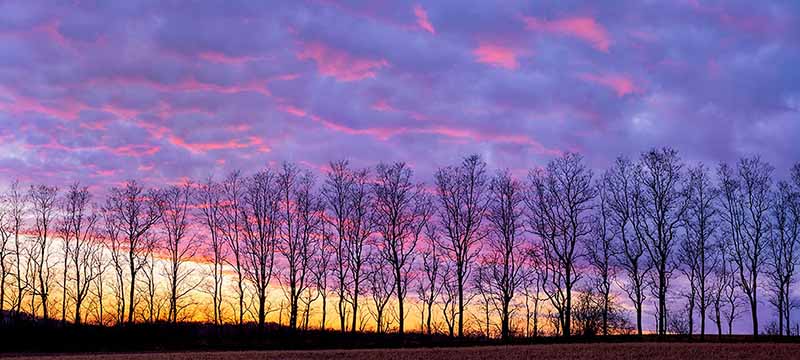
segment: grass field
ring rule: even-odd
[[[15,359],[51,359],[55,358],[72,360],[89,359],[141,360],[148,359],[191,360],[246,359],[375,359],[397,360],[412,359],[435,360],[461,360],[484,359],[494,360],[517,359],[642,359],[650,360],[729,359],[800,359],[800,344],[782,343],[604,343],[595,344],[564,344],[443,348],[350,350],[213,352],[141,353],[129,354],[20,356]]]

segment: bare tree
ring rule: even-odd
[[[647,284],[645,280],[651,264],[646,258],[644,240],[634,229],[634,217],[641,192],[638,180],[636,176],[638,165],[624,157],[618,157],[614,164],[603,176],[603,181],[606,191],[609,221],[618,240],[621,248],[617,255],[616,263],[620,266],[628,280],[620,285],[633,304],[636,315],[636,325],[638,335],[642,335],[642,320],[643,304],[646,299],[645,292]]]
[[[618,255],[614,242],[615,235],[614,231],[617,227],[613,226],[612,217],[612,212],[609,199],[611,195],[606,187],[607,183],[601,180],[596,186],[598,195],[597,209],[592,228],[592,236],[587,237],[586,250],[589,264],[595,271],[591,282],[596,290],[596,299],[601,303],[597,305],[601,312],[600,316],[601,320],[600,329],[603,335],[609,335],[609,317],[613,299],[612,286],[617,274],[616,266],[614,262]]]
[[[243,198],[243,219],[242,223],[244,231],[246,255],[246,275],[249,281],[254,285],[258,304],[258,311],[257,316],[259,329],[263,330],[268,306],[266,302],[270,283],[275,270],[275,255],[279,229],[282,225],[279,204],[280,199],[276,174],[270,168],[260,171],[253,175],[247,182]]]
[[[376,168],[376,178],[373,187],[376,227],[381,236],[380,255],[391,265],[398,308],[399,334],[404,334],[404,320],[405,316],[404,303],[418,240],[433,211],[432,202],[425,192],[422,184],[412,184],[412,170],[403,162],[390,165],[380,163]]]
[[[490,286],[490,266],[486,263],[485,259],[481,259],[475,267],[475,274],[471,277],[472,283],[472,287],[476,292],[472,295],[478,298],[477,305],[480,315],[474,313],[473,315],[480,331],[487,338],[491,338],[492,322],[491,314],[494,307],[496,309],[501,307],[497,304],[497,298],[492,295],[492,290]]]
[[[369,310],[376,323],[376,332],[380,334],[386,332],[389,322],[386,316],[386,307],[391,297],[394,290],[394,283],[392,280],[393,274],[391,265],[383,261],[379,258],[373,257],[367,262],[367,270],[365,274],[369,287],[369,291],[373,305]]]
[[[576,266],[576,261],[580,254],[578,247],[591,232],[591,219],[589,215],[596,190],[592,184],[592,171],[587,168],[579,154],[569,153],[551,161],[545,170],[535,170],[530,173],[530,191],[526,201],[528,208],[532,232],[539,237],[542,243],[542,252],[551,287],[545,289],[552,303],[558,312],[563,336],[570,336],[572,289],[580,276]]]
[[[422,261],[421,265],[421,269],[424,275],[418,283],[417,293],[423,308],[421,322],[422,320],[424,330],[428,335],[432,335],[432,322],[433,306],[440,294],[442,286],[439,280],[442,263],[440,251],[438,244],[440,240],[440,235],[437,225],[429,223],[426,227],[426,246],[421,252]]]
[[[348,167],[348,163],[344,161],[331,162],[323,190],[323,195],[329,215],[326,217],[336,232],[335,242],[331,240],[331,245],[335,253],[335,264],[334,271],[337,283],[337,311],[341,332],[346,332],[346,293],[349,288],[349,276],[350,268],[347,259],[347,223],[350,215],[349,196],[353,182],[352,175]]]
[[[469,276],[471,264],[478,254],[478,247],[485,234],[481,226],[487,203],[487,187],[486,164],[478,155],[472,155],[464,159],[460,165],[441,168],[435,173],[436,188],[440,204],[440,213],[439,217],[447,239],[440,244],[442,249],[448,254],[449,259],[454,265],[455,278],[457,290],[458,336],[463,338],[465,300],[464,285]]]
[[[541,258],[541,249],[534,244],[523,252],[526,258],[525,282],[523,287],[524,303],[526,314],[526,329],[525,333],[527,337],[538,337],[541,333],[539,325],[539,314],[541,306],[541,302],[545,300],[541,295],[546,277],[542,275],[543,269],[543,264]]]
[[[756,157],[739,160],[738,169],[734,170],[725,164],[721,164],[718,170],[718,175],[721,182],[721,218],[729,229],[728,233],[731,237],[731,243],[733,250],[733,260],[736,264],[739,275],[739,284],[749,301],[753,328],[753,336],[758,336],[758,276],[763,270],[765,252],[768,242],[770,198],[772,186],[772,166]]]
[[[679,257],[682,263],[681,270],[690,281],[689,308],[688,318],[690,335],[693,330],[695,303],[699,309],[701,341],[705,336],[705,328],[709,301],[707,292],[709,284],[709,279],[718,258],[714,249],[715,247],[712,240],[718,225],[716,204],[719,196],[718,189],[713,185],[708,169],[701,164],[690,169],[686,193],[688,203],[685,215],[684,226],[686,235],[679,252]]]
[[[141,272],[145,277],[140,282],[144,289],[145,296],[144,299],[144,309],[138,308],[141,312],[140,316],[144,322],[151,323],[161,319],[161,314],[164,304],[164,299],[160,297],[158,292],[159,284],[156,277],[156,270],[155,253],[157,242],[154,232],[147,232],[142,240],[142,267]]]
[[[687,201],[684,195],[683,182],[683,164],[676,150],[669,148],[653,149],[642,154],[636,172],[636,176],[641,188],[641,194],[634,213],[634,227],[637,235],[644,239],[644,245],[655,269],[654,280],[654,291],[657,296],[657,325],[659,335],[665,335],[667,331],[667,294],[669,283],[674,267],[673,254],[677,241],[676,236],[687,207]]]
[[[2,323],[5,315],[6,291],[7,278],[11,273],[11,268],[12,264],[10,260],[11,258],[12,250],[10,242],[13,236],[13,223],[8,198],[4,196],[0,197],[0,323]]]
[[[94,264],[97,268],[93,270],[96,275],[91,288],[90,291],[94,297],[95,323],[102,326],[106,326],[105,315],[105,290],[106,288],[104,275],[110,265],[110,261],[107,261],[104,252],[108,247],[102,246],[98,238],[98,247]]]
[[[732,251],[727,248],[731,247],[730,241],[719,241],[719,247],[720,261],[715,273],[716,284],[722,297],[722,317],[728,325],[728,335],[732,335],[732,330],[733,322],[741,316],[742,312],[743,301],[739,291],[738,281],[737,266],[733,260]]]
[[[224,239],[222,227],[223,223],[222,215],[224,193],[221,185],[210,178],[201,185],[197,194],[201,219],[208,231],[209,260],[211,267],[212,280],[213,284],[210,292],[212,296],[212,305],[213,321],[215,325],[220,325],[222,321],[223,286],[224,274],[224,267],[227,254],[227,249],[224,245]]]
[[[310,283],[309,279],[311,262],[313,253],[314,238],[318,235],[321,219],[322,205],[314,193],[315,180],[311,172],[301,171],[294,165],[289,163],[284,163],[281,172],[278,176],[278,189],[280,193],[280,203],[283,219],[283,225],[280,230],[281,238],[278,247],[286,262],[288,272],[282,276],[283,281],[289,285],[289,326],[292,330],[297,328],[300,297],[307,289]]]
[[[177,324],[179,314],[188,306],[184,301],[189,293],[201,283],[192,279],[195,267],[186,265],[197,253],[199,245],[195,236],[190,234],[190,219],[194,196],[193,183],[187,182],[181,185],[175,185],[168,187],[160,192],[159,200],[161,225],[164,233],[164,248],[168,257],[163,270],[169,287],[169,298],[167,320]]]
[[[492,179],[490,185],[489,204],[486,213],[489,233],[488,240],[488,253],[486,257],[487,271],[487,285],[496,305],[501,324],[501,336],[503,340],[508,340],[510,336],[510,319],[513,314],[511,303],[525,279],[524,274],[524,259],[523,242],[524,223],[523,214],[524,202],[523,191],[519,182],[511,177],[510,173],[506,170],[497,173]]]
[[[790,288],[794,281],[795,269],[800,259],[800,226],[799,221],[796,217],[800,209],[800,195],[793,189],[789,183],[781,181],[777,187],[771,212],[772,224],[770,228],[767,249],[769,258],[766,262],[769,270],[767,276],[774,294],[771,300],[775,306],[778,313],[778,335],[791,334],[790,317],[792,302]]]
[[[233,269],[236,274],[236,291],[238,303],[236,307],[237,317],[237,322],[240,326],[244,324],[245,304],[245,283],[246,246],[244,243],[243,228],[243,224],[245,217],[243,210],[244,204],[245,180],[237,170],[228,175],[222,183],[223,200],[220,215],[220,232],[223,239],[231,253],[233,259],[226,259]]]
[[[676,267],[684,276],[688,283],[687,289],[681,289],[681,295],[686,298],[687,302],[684,314],[675,315],[681,317],[681,321],[686,321],[685,331],[686,335],[693,335],[694,327],[694,314],[698,304],[699,290],[700,250],[695,242],[691,240],[691,236],[688,232],[688,227],[684,227],[687,233],[684,239],[680,244],[677,251]]]
[[[66,244],[72,244],[68,248],[66,261],[71,262],[73,270],[73,279],[74,286],[72,296],[75,308],[74,319],[74,324],[80,324],[82,320],[81,309],[95,279],[100,275],[101,249],[96,228],[99,217],[92,207],[90,194],[88,188],[75,183],[68,189],[63,202],[64,229],[62,235]],[[64,307],[67,301],[63,301]],[[62,318],[66,317],[62,313]]]
[[[358,311],[358,298],[361,284],[364,280],[362,276],[362,270],[365,259],[364,255],[365,243],[373,230],[373,220],[370,210],[371,196],[368,185],[368,174],[366,170],[351,170],[347,161],[331,162],[323,192],[323,196],[330,216],[326,216],[335,230],[336,242],[334,247],[336,264],[334,270],[337,281],[338,306],[337,310],[340,322],[340,328],[342,332],[346,331],[347,301],[352,307],[352,320],[350,330],[353,332],[357,331]]]
[[[347,222],[347,228],[348,248],[347,255],[352,277],[352,292],[350,296],[353,314],[351,332],[357,332],[356,324],[358,315],[359,297],[361,287],[361,283],[365,280],[362,275],[363,267],[366,261],[366,242],[373,232],[374,228],[374,220],[371,207],[372,201],[372,195],[369,188],[368,171],[366,169],[353,172],[353,185],[349,194],[350,217]]]
[[[50,285],[52,281],[52,269],[53,265],[50,261],[51,252],[50,247],[52,242],[50,238],[56,216],[58,191],[57,187],[51,187],[44,185],[30,186],[28,195],[30,199],[32,211],[34,218],[34,237],[36,251],[32,258],[36,279],[38,286],[34,285],[34,294],[39,296],[43,313],[43,317],[45,320],[49,319],[48,305]],[[35,306],[32,306],[32,312],[35,313]]]
[[[105,207],[107,226],[118,227],[112,230],[117,232],[124,245],[124,251],[127,251],[127,264],[130,278],[128,304],[128,323],[134,323],[136,285],[136,276],[147,262],[147,256],[151,250],[148,237],[150,229],[160,220],[161,213],[157,207],[159,194],[156,190],[146,190],[134,180],[129,180],[121,187],[115,187],[111,189]]]
[[[327,311],[328,285],[329,272],[331,265],[332,237],[324,219],[320,224],[320,237],[316,243],[320,247],[314,252],[312,272],[317,293],[322,300],[321,311],[320,330],[326,331]],[[309,316],[309,311],[307,308],[305,321],[308,328]],[[310,307],[310,300],[307,306]],[[323,217],[322,213],[320,216]]]
[[[713,263],[708,292],[709,292],[708,302],[711,307],[711,312],[708,316],[713,321],[717,328],[717,333],[720,338],[723,333],[722,315],[725,310],[724,308],[725,304],[724,300],[725,290],[728,282],[733,280],[729,272],[726,272],[727,268],[726,262],[729,261],[724,241],[719,240],[714,243],[712,250],[719,252],[717,261]],[[717,238],[723,236],[718,233]]]
[[[16,286],[16,292],[13,307],[15,311],[15,315],[18,319],[21,314],[22,308],[21,308],[28,285],[22,272],[22,258],[25,248],[23,241],[23,229],[25,225],[25,215],[28,210],[28,200],[21,188],[20,182],[15,180],[11,184],[6,196],[8,203],[8,229],[12,233],[14,238],[13,251],[15,272],[14,275]]]
[[[114,271],[114,281],[113,286],[116,308],[115,323],[120,324],[125,323],[125,307],[126,303],[125,280],[126,276],[125,272],[126,266],[122,235],[122,225],[118,223],[118,219],[112,208],[103,208],[102,211],[104,226],[103,232],[106,238],[106,245],[111,257],[110,265]]]
[[[459,294],[458,290],[458,286],[455,274],[454,265],[449,262],[443,263],[443,268],[441,272],[441,293],[442,303],[441,310],[450,338],[454,337],[455,333],[455,328],[457,320],[457,316],[459,316],[458,303],[458,298]]]

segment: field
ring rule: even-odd
[[[134,360],[156,359],[183,360],[251,359],[391,359],[460,360],[483,359],[499,360],[508,359],[643,359],[651,360],[728,359],[796,359],[800,354],[800,344],[787,343],[610,343],[498,346],[447,348],[340,350],[292,351],[194,352],[109,354],[97,355],[68,355],[22,356],[15,359],[64,359],[71,360],[94,359]]]

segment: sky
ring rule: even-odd
[[[0,1],[0,178],[64,184],[77,180],[100,187],[134,178],[153,183],[177,182],[184,178],[200,178],[287,160],[322,170],[330,160],[347,159],[359,166],[372,166],[381,161],[408,161],[422,180],[429,180],[435,168],[457,162],[463,155],[478,153],[494,168],[526,169],[540,165],[566,151],[581,151],[593,168],[603,168],[621,153],[633,156],[651,147],[674,146],[688,161],[731,161],[757,152],[783,172],[800,157],[796,139],[800,131],[800,3],[791,1],[522,1],[440,1],[400,2],[378,1],[73,1]]]
[[[239,169],[245,171],[287,160],[321,172],[330,160],[349,159],[355,166],[373,166],[381,161],[407,161],[421,180],[429,182],[434,171],[472,153],[480,154],[493,169],[508,168],[518,175],[568,151],[581,151],[592,168],[603,170],[621,153],[633,157],[650,147],[673,146],[687,161],[713,163],[759,154],[774,165],[779,176],[800,158],[800,2],[794,1],[478,1],[457,0],[400,2],[380,1],[0,1],[0,184],[16,178],[26,183],[46,183],[63,186],[77,180],[101,190],[133,178],[151,184],[179,183],[188,178],[199,180]],[[747,332],[747,320],[736,327]]]

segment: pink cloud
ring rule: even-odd
[[[510,48],[495,44],[482,43],[472,51],[477,61],[483,63],[512,70],[517,69],[518,65],[517,56],[514,50]]]
[[[183,148],[195,153],[204,153],[208,151],[251,148],[255,148],[261,152],[269,152],[270,148],[259,138],[254,136],[249,137],[247,141],[233,140],[221,142],[191,143],[180,137],[171,134],[168,139],[172,144]]]
[[[428,133],[459,139],[466,139],[474,141],[504,143],[522,145],[530,147],[537,153],[557,156],[562,154],[560,150],[547,148],[542,144],[527,136],[523,135],[492,134],[481,131],[477,131],[468,129],[461,129],[438,126],[433,128],[415,130],[415,132]]]
[[[118,155],[132,157],[136,157],[151,156],[160,151],[160,147],[155,145],[139,144],[132,144],[130,145],[126,145],[110,148],[109,150],[114,153]]]
[[[302,51],[297,54],[297,57],[302,60],[312,60],[316,63],[318,71],[323,75],[333,77],[340,81],[352,81],[375,77],[377,70],[390,65],[385,59],[377,60],[358,58],[342,50],[333,48],[321,43],[315,42],[304,44]]]
[[[612,43],[606,30],[592,18],[586,17],[573,17],[549,21],[550,20],[542,20],[532,17],[522,17],[528,30],[550,32],[575,37],[585,41],[599,51],[607,52]]]
[[[435,29],[429,20],[427,13],[423,7],[419,5],[415,5],[413,9],[415,16],[417,20],[417,24],[424,30],[432,34],[436,33]]]
[[[243,92],[254,92],[259,93],[265,96],[272,96],[266,86],[267,81],[272,79],[257,79],[249,80],[245,82],[227,85],[220,85],[201,81],[192,76],[172,84],[164,84],[141,77],[114,76],[113,78],[100,78],[92,80],[86,83],[89,85],[99,84],[104,85],[108,84],[120,86],[132,85],[139,85],[149,87],[160,91],[169,92],[182,92],[203,91],[216,92],[228,94],[235,94]]]
[[[582,73],[577,75],[582,80],[604,86],[612,90],[620,97],[639,91],[639,89],[630,78],[624,75],[612,74],[602,74],[598,75],[587,73]]]
[[[303,117],[307,116],[307,113],[303,110],[299,108],[292,105],[280,105],[279,109],[291,115],[298,117]]]
[[[549,148],[528,136],[516,134],[495,134],[485,131],[461,128],[454,128],[443,126],[417,127],[377,127],[356,129],[339,123],[334,122],[311,113],[310,118],[329,129],[346,134],[353,135],[369,136],[381,141],[387,141],[395,136],[406,134],[428,134],[442,136],[452,140],[460,141],[487,142],[511,144],[520,145],[532,148],[537,153],[557,156],[561,154],[561,150]]]

